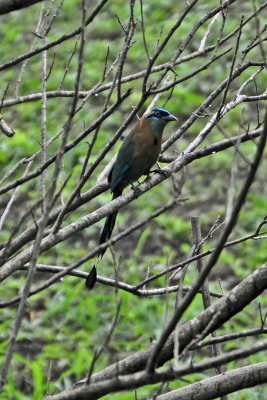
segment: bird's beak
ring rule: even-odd
[[[171,114],[165,117],[162,118],[167,122],[172,121],[178,121],[178,118],[175,116]]]

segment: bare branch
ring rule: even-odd
[[[181,352],[191,342],[193,338],[198,336],[208,324],[215,312],[216,312],[216,319],[214,319],[207,334],[217,329],[239,312],[248,304],[266,289],[267,273],[267,266],[265,265],[246,278],[226,295],[214,304],[180,327],[179,338]],[[91,383],[105,381],[117,377],[118,375],[125,375],[144,370],[151,353],[155,347],[155,343],[152,343],[146,348],[122,360],[115,364],[109,366],[92,377]],[[172,335],[164,347],[164,351],[160,354],[159,365],[162,365],[169,360],[173,358],[173,347],[174,339]],[[215,311],[220,309],[220,312]]]
[[[84,387],[67,391],[57,395],[51,396],[47,399],[52,400],[73,400],[98,399],[109,393],[112,393],[116,391],[129,390],[148,384],[168,381],[169,380],[173,380],[191,373],[199,372],[225,364],[234,360],[240,359],[267,349],[267,341],[264,341],[247,349],[235,350],[224,355],[193,365],[191,364],[189,367],[181,368],[175,370],[169,369],[162,372],[154,373],[150,374],[146,372],[142,372],[124,376],[120,376],[120,379],[107,380],[91,384],[90,387]],[[260,379],[261,383],[267,383],[267,363],[264,362],[259,364],[263,369],[263,378]],[[222,392],[222,395],[229,393]],[[230,390],[229,385],[227,390]]]
[[[263,363],[254,364],[244,367],[235,369],[229,372],[189,385],[185,388],[173,391],[158,397],[157,400],[175,400],[179,397],[179,400],[186,400],[193,396],[195,400],[211,400],[217,397],[232,393],[247,388],[254,387],[263,384],[267,382],[267,362],[261,362]]]
[[[64,35],[58,39],[43,46],[22,55],[12,60],[0,65],[0,71],[4,70],[18,64],[23,61],[36,55],[41,53],[46,50],[60,44],[69,39],[81,33],[82,27],[80,27],[75,30],[69,33]],[[87,18],[86,22],[86,26],[90,24],[94,19],[95,17],[107,2],[109,0],[102,0],[95,8],[89,17]]]
[[[187,155],[183,154],[180,158],[180,163],[175,165],[175,170],[176,172],[180,170],[186,165],[196,159],[198,159],[225,149],[234,145],[239,139],[241,143],[254,137],[258,137],[262,132],[261,128],[251,133],[251,137],[249,134],[245,134],[241,137],[237,137],[222,141],[215,145],[210,146]],[[110,213],[116,210],[135,199],[135,193],[129,193],[113,201],[95,212],[90,214],[90,220],[82,219],[80,220],[80,224],[76,224],[70,227],[70,233],[73,234],[91,225]],[[7,256],[18,249],[33,238],[37,228],[33,225],[29,230],[24,232],[18,239],[13,241],[8,250],[2,250],[0,253],[0,257],[3,257],[3,252]],[[76,200],[68,210],[68,212],[75,209],[101,193],[109,186],[105,183],[95,187]],[[167,178],[168,177],[161,174],[156,174],[149,182],[145,183],[140,186],[140,195]],[[56,235],[57,240],[53,240],[52,245],[58,244],[59,237],[61,241],[68,237],[67,231],[65,229],[66,235],[60,236],[61,235]],[[60,210],[51,215],[51,222],[55,221]],[[16,269],[14,262],[12,262],[12,272]],[[92,252],[90,258],[97,253]],[[2,272],[6,269],[2,266]],[[251,238],[255,234],[251,235],[248,237]],[[101,246],[108,246],[107,244]]]

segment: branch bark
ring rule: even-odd
[[[191,320],[180,327],[179,332],[180,353],[199,335],[208,327],[206,334],[207,335],[220,327],[243,309],[247,305],[267,288],[267,264],[249,276],[222,298]],[[92,376],[91,383],[95,384],[109,381],[113,389],[115,382],[120,382],[118,376],[135,374],[136,372],[144,370],[151,353],[155,348],[155,343],[151,343],[147,348],[132,355],[106,368],[100,372]],[[99,386],[77,388],[48,398],[54,400],[92,398],[100,398],[98,397],[89,397],[93,392]],[[158,366],[162,365],[166,362],[173,358],[174,335],[172,334],[169,338],[162,351],[158,360]],[[109,393],[107,386],[105,386],[105,393]],[[87,397],[81,397],[81,394]],[[155,375],[151,374],[151,377]]]
[[[43,239],[41,247],[41,252],[45,251],[64,240],[76,233],[92,225],[111,213],[117,210],[123,206],[131,202],[136,198],[136,194],[132,191],[125,194],[87,215],[63,228],[55,234],[51,234],[47,237]],[[148,181],[140,185],[139,195],[141,195],[160,183],[173,173],[179,171],[184,166],[188,164],[192,159],[199,158],[205,154],[206,154],[207,148],[194,153],[182,154],[173,164],[174,169],[169,169],[168,173],[164,176],[161,174],[157,174]],[[0,274],[0,281],[6,279],[9,275],[29,261],[32,247],[30,247],[22,252],[2,266]],[[231,140],[226,144],[231,145]],[[77,266],[73,266],[75,269]],[[212,151],[214,151],[214,146]]]
[[[253,387],[267,382],[267,362],[260,362],[262,363],[255,364],[241,368],[235,369],[231,371],[193,384],[186,387],[157,397],[157,400],[186,400],[190,399],[199,400],[210,400],[231,393],[247,388]]]
[[[228,362],[244,358],[261,351],[267,350],[267,343],[266,341],[243,350],[235,350],[225,355],[217,357],[213,359],[183,367],[174,370],[170,368],[161,372],[151,374],[146,372],[133,374],[111,380],[101,382],[75,390],[70,390],[48,398],[52,400],[95,400],[101,398],[107,394],[119,391],[123,391],[137,388],[148,384],[166,382],[185,376],[191,373],[201,372],[217,366],[226,364]],[[265,383],[267,381],[266,368],[265,369],[261,383]],[[181,397],[172,397],[172,400],[177,399]],[[250,381],[251,385],[254,386],[253,382]],[[229,387],[225,390],[231,390]],[[223,376],[225,375],[219,375],[219,377]]]

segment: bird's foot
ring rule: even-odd
[[[169,176],[169,173],[166,171],[160,168],[156,168],[156,169],[150,171],[150,173],[157,173],[162,174],[165,178]]]

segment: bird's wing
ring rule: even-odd
[[[133,164],[133,161],[135,145],[132,134],[129,134],[123,143],[120,149],[115,162],[112,170],[109,176],[109,180],[111,187],[112,193],[117,188],[127,175],[128,171]]]
[[[131,166],[126,163],[115,169],[115,165],[114,168],[114,173],[112,169],[111,174],[111,189],[113,193],[116,189],[116,188],[125,177],[126,174],[130,167]]]

